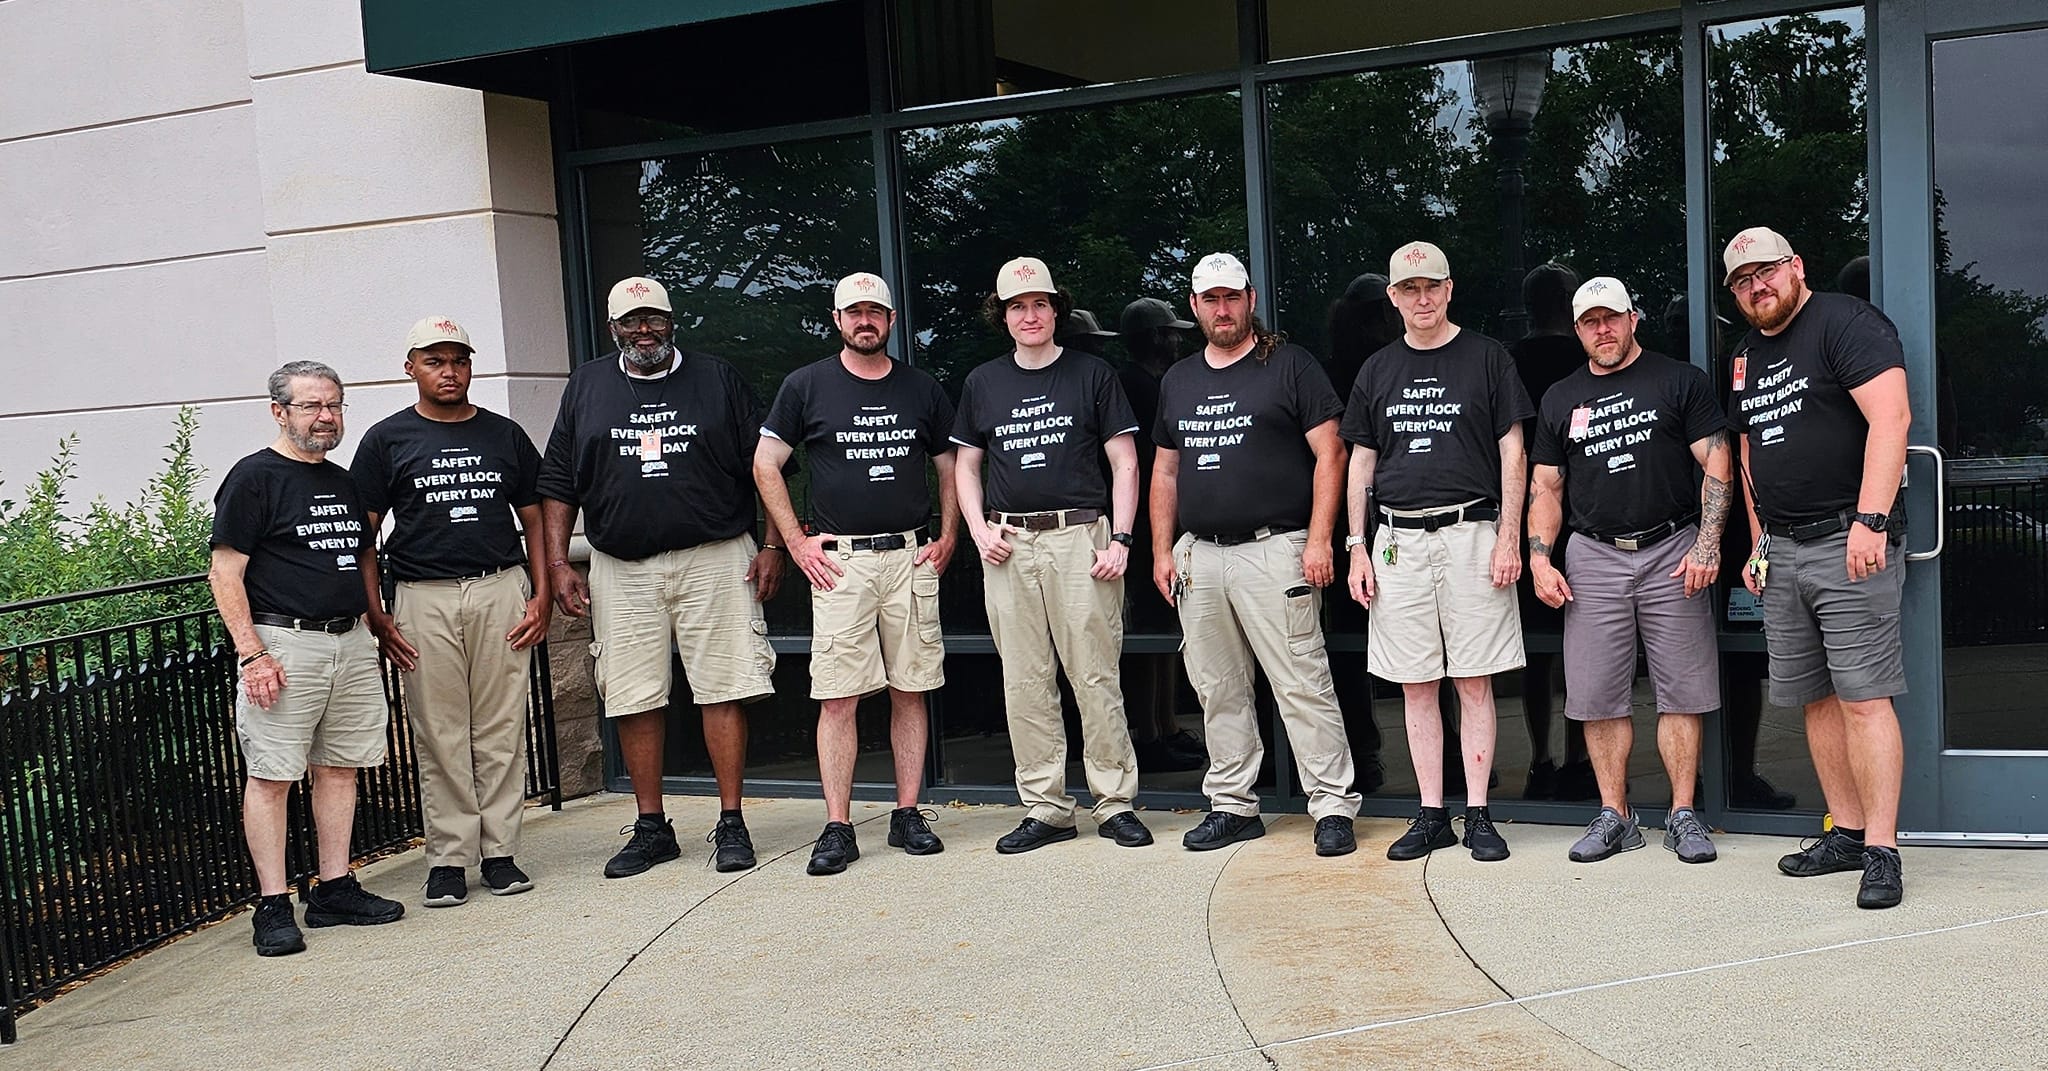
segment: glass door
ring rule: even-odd
[[[1877,94],[1880,300],[1904,335],[1914,400],[1913,454],[1907,469],[1913,558],[1905,609],[1911,693],[1899,703],[1909,754],[1902,827],[1958,839],[2048,839],[2048,246],[2048,64],[2048,8],[2009,0],[1946,0],[1898,5],[1901,21],[1881,26]]]

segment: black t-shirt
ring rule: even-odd
[[[1264,362],[1249,354],[1220,370],[1211,366],[1200,352],[1170,367],[1161,383],[1158,415],[1152,435],[1161,447],[1179,450],[1178,517],[1182,528],[1201,534],[1243,533],[1265,526],[1293,529],[1307,527],[1312,507],[1315,458],[1305,433],[1342,414],[1342,406],[1324,371],[1304,348],[1283,343]]]
[[[571,373],[542,462],[537,484],[541,496],[578,506],[585,512],[585,533],[594,548],[614,557],[630,560],[728,538],[751,530],[756,517],[751,469],[761,416],[759,401],[735,369],[718,357],[679,348],[672,372],[658,379],[628,379],[617,355],[585,364]]]
[[[250,556],[243,582],[251,612],[310,618],[354,617],[367,611],[367,597],[358,561],[366,546],[362,511],[350,472],[333,462],[303,463],[266,448],[237,461],[215,495],[215,515],[209,542]]]
[[[1868,424],[1849,391],[1904,363],[1902,347],[1895,326],[1873,306],[1850,295],[1814,292],[1786,328],[1774,337],[1750,330],[1731,362],[1730,422],[1736,431],[1750,434],[1750,470],[1759,516],[1776,524],[1811,519],[1854,508],[1859,494]]]
[[[1562,468],[1568,524],[1572,530],[1614,537],[1641,531],[1698,511],[1691,444],[1726,427],[1705,371],[1646,349],[1623,370],[1597,375],[1585,365],[1553,386],[1542,401],[1530,452],[1533,463]]]
[[[866,380],[847,370],[837,354],[795,370],[784,381],[759,431],[805,451],[810,477],[810,518],[817,531],[853,535],[899,532],[924,527],[932,511],[926,475],[928,459],[954,449],[947,435],[954,421],[953,406],[936,380],[923,370],[894,362],[882,380]]]
[[[1022,369],[1009,354],[977,366],[966,378],[951,436],[958,444],[988,451],[986,503],[991,510],[1016,513],[1079,508],[1109,509],[1109,489],[1099,457],[1106,440],[1138,430],[1136,419],[1114,372],[1100,358],[1068,348],[1043,369]]]
[[[1378,451],[1374,483],[1378,504],[1393,509],[1428,509],[1474,500],[1499,501],[1502,486],[1499,439],[1535,412],[1508,352],[1497,341],[1466,328],[1445,344],[1432,350],[1416,350],[1399,338],[1367,360],[1353,386],[1342,427],[1345,440]]]
[[[510,419],[480,408],[468,419],[458,422],[431,421],[409,406],[374,425],[360,442],[351,468],[363,509],[370,515],[392,514],[393,529],[384,546],[388,571],[397,580],[444,579],[522,563],[525,558],[515,511],[539,502],[535,484],[541,458],[523,430]]]

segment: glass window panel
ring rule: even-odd
[[[675,307],[677,344],[723,357],[745,375],[765,407],[788,372],[837,349],[829,313],[832,285],[844,273],[878,267],[877,213],[869,138],[859,137],[595,166],[582,171],[589,208],[592,304],[600,319],[588,326],[597,354],[615,353],[600,311],[612,282],[640,273],[665,283]],[[778,634],[809,634],[809,600],[800,576],[767,606],[770,628]],[[800,466],[789,480],[799,513],[805,512],[807,480]]]
[[[1452,4],[1395,4],[1372,0],[1268,0],[1268,57],[1275,60],[1321,55],[1642,12],[1678,9],[1678,0],[1553,0],[1539,5],[1522,0],[1474,0]]]
[[[1236,0],[1128,0],[1110,5],[1083,0],[900,0],[895,6],[899,61],[897,73],[900,105],[907,107],[1231,68],[1238,60]]]
[[[1345,394],[1368,356],[1400,332],[1399,320],[1384,299],[1384,281],[1353,283],[1368,273],[1384,274],[1392,249],[1414,238],[1444,247],[1454,274],[1453,321],[1508,342],[1533,396],[1584,359],[1570,325],[1569,296],[1579,280],[1610,273],[1628,284],[1647,313],[1638,333],[1647,348],[1671,350],[1662,312],[1685,288],[1683,205],[1682,90],[1675,32],[1569,46],[1496,61],[1452,62],[1276,85],[1268,90],[1278,326],[1319,356]],[[1501,795],[1580,799],[1591,780],[1581,736],[1557,716],[1559,618],[1525,598],[1530,668],[1499,679]],[[1376,762],[1386,771],[1389,794],[1414,793],[1398,688],[1366,680],[1362,657],[1339,655],[1337,677],[1358,682],[1343,702],[1362,773]],[[1360,646],[1368,617],[1351,602],[1333,597],[1328,622],[1335,646]],[[1541,90],[1532,116],[1508,105],[1528,93],[1533,81]],[[1393,742],[1386,756],[1372,754],[1378,738]]]
[[[1810,288],[1869,295],[1869,191],[1865,118],[1867,59],[1862,7],[1708,26],[1710,250],[1716,314],[1710,321],[1710,369],[1725,402],[1728,352],[1748,329],[1719,272],[1722,244],[1744,226],[1767,225],[1781,232],[1802,255]],[[1801,712],[1769,704],[1766,656],[1758,652],[1723,651],[1730,804],[1735,809],[1820,811],[1824,806],[1808,755]],[[1761,635],[1761,611],[1738,575],[1750,549],[1745,526],[1730,523],[1723,547],[1722,602],[1727,630]]]
[[[2048,266],[2038,248],[2048,220],[2048,78],[2038,62],[2048,44],[2048,28],[1933,42],[1934,154],[1937,216],[1936,285],[1937,436],[1949,456],[1945,551],[1940,560],[1945,641],[1946,743],[1950,748],[2048,749],[2039,698],[2048,679],[2048,332]]]

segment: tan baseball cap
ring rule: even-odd
[[[1413,241],[1397,249],[1390,258],[1389,273],[1389,285],[1397,285],[1410,278],[1424,278],[1443,281],[1451,276],[1446,254],[1437,246],[1426,241]]]
[[[1724,249],[1722,257],[1725,271],[1723,285],[1727,285],[1744,265],[1778,260],[1795,255],[1794,250],[1782,235],[1768,227],[1752,227],[1743,230],[1733,237]]]
[[[466,331],[452,319],[444,316],[428,316],[414,323],[406,335],[405,345],[408,353],[444,342],[455,342],[473,353],[475,349]]]
[[[650,309],[673,314],[673,309],[665,286],[650,278],[642,277],[630,277],[621,280],[612,287],[608,296],[607,311],[608,318],[615,320],[636,309]]]
[[[1039,292],[1051,294],[1057,291],[1048,267],[1042,260],[1034,257],[1018,257],[1007,262],[999,269],[995,286],[995,292],[998,300],[1007,301],[1021,294]]]
[[[1230,253],[1217,252],[1207,255],[1197,262],[1191,273],[1191,292],[1198,295],[1219,287],[1235,290],[1246,290],[1249,285],[1248,273],[1241,261]]]
[[[1625,314],[1635,310],[1625,286],[1617,278],[1602,276],[1588,280],[1577,289],[1572,300],[1573,317],[1575,321],[1594,308],[1602,308]]]
[[[833,309],[842,310],[860,302],[871,302],[889,310],[894,310],[890,289],[885,281],[873,273],[859,272],[841,278],[835,287]]]

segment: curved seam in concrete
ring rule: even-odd
[[[1236,854],[1244,848],[1242,842],[1232,848],[1222,867],[1218,869],[1205,903],[1205,940],[1210,954],[1212,966],[1230,1009],[1251,1046],[1247,1051],[1256,1052],[1269,1067],[1278,1068],[1278,1064],[1251,1030],[1236,1002],[1227,979],[1221,969],[1214,942],[1213,909],[1217,891]]]
[[[628,955],[615,971],[600,985],[562,1033],[540,1065],[538,1071],[546,1071],[588,1013],[616,981],[644,954],[689,916],[713,898],[749,877],[759,873],[767,866],[804,850],[808,845],[801,844],[754,866],[711,890],[658,930],[641,946]],[[877,815],[853,824],[858,825],[878,820],[882,815]]]
[[[1450,937],[1462,956],[1516,1009],[1533,1021],[1573,1046],[1601,1060],[1617,1066],[1626,1067],[1591,1048],[1534,1012],[1521,1002],[1517,995],[1507,990],[1469,951],[1443,914],[1429,881],[1429,865],[1434,859],[1433,854],[1424,858],[1422,883],[1426,898],[1446,935]]]

